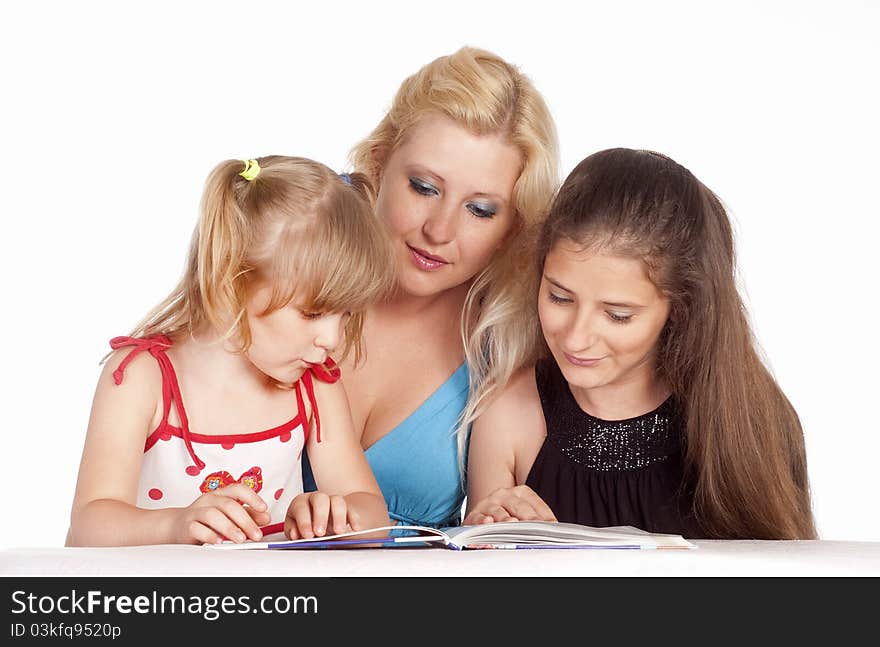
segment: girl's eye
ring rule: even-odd
[[[300,310],[300,314],[304,319],[311,320],[317,319],[323,316],[323,313],[319,312],[314,312],[310,311]]]
[[[626,315],[609,311],[607,313],[610,319],[616,323],[628,323],[632,318],[631,314]]]
[[[548,292],[550,301],[555,303],[562,304],[567,304],[572,302],[572,300],[558,295],[552,292]]]
[[[415,177],[410,177],[409,180],[410,186],[413,190],[421,195],[430,196],[434,196],[439,195],[439,191],[434,186]]]
[[[493,205],[476,203],[468,203],[467,208],[472,214],[479,218],[491,218],[496,214],[497,210]]]

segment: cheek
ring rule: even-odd
[[[378,218],[392,235],[400,235],[409,231],[418,225],[421,216],[418,203],[403,191],[386,190],[381,188],[377,199],[376,212]]]
[[[538,308],[538,314],[541,328],[545,338],[550,345],[555,345],[555,338],[560,332],[564,331],[566,324],[566,318],[564,313],[558,308],[553,308],[542,299],[539,303]]]
[[[654,322],[646,322],[642,324],[630,324],[626,325],[612,324],[613,328],[606,334],[606,342],[611,350],[616,354],[622,357],[630,356],[634,359],[638,360],[651,351],[655,345],[657,336],[659,333]]]
[[[474,222],[472,220],[463,224],[457,237],[463,258],[467,260],[468,265],[475,268],[479,271],[483,269],[488,265],[503,242],[509,227],[501,223],[491,223],[491,226],[477,226],[485,223]]]

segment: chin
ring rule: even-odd
[[[295,369],[281,369],[269,371],[263,371],[266,376],[276,383],[287,386],[293,386],[302,376],[305,371],[303,368],[297,368]]]
[[[597,373],[594,368],[578,367],[572,366],[563,358],[562,362],[556,360],[565,379],[571,386],[582,389],[591,389],[605,385],[609,382],[605,375]]]
[[[456,286],[454,285],[447,285],[447,281],[443,280],[436,276],[434,276],[440,272],[429,274],[408,267],[405,272],[400,273],[398,280],[398,289],[399,291],[412,296],[426,297],[442,293]]]

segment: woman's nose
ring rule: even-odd
[[[422,231],[428,242],[437,245],[448,243],[454,240],[457,221],[457,209],[451,204],[445,204],[441,201],[434,206],[423,224]]]

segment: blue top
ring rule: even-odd
[[[468,367],[466,361],[411,414],[397,426],[367,449],[365,454],[385,499],[391,519],[402,524],[437,527],[458,525],[464,496],[458,463],[457,437],[454,433],[458,419],[466,404],[469,385]],[[303,456],[303,476],[305,492],[317,489],[304,451]]]

